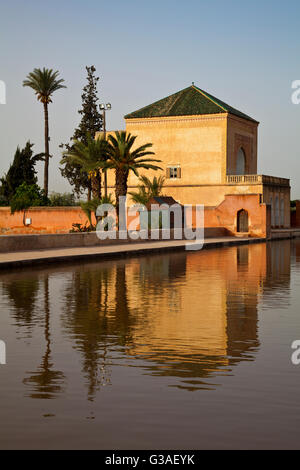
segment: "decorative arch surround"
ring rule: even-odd
[[[246,174],[245,169],[246,171],[246,154],[243,148],[244,147],[240,147],[237,154],[236,165],[236,169],[235,174],[238,175],[242,175]]]
[[[233,138],[234,140],[234,144],[229,151],[227,158],[227,169],[226,171],[228,175],[237,175],[237,165],[238,155],[241,148],[245,155],[245,163],[244,174],[256,174],[257,170],[256,157],[256,153],[254,149],[254,136],[248,136],[235,133]]]

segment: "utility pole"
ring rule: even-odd
[[[112,104],[108,103],[107,104],[101,103],[99,107],[100,107],[100,111],[102,112],[103,126],[104,139],[106,139],[106,112],[107,110],[111,110],[111,105]],[[108,195],[107,180],[107,171],[105,168],[104,175],[104,187],[105,197],[106,199]]]

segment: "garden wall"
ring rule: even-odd
[[[271,209],[269,205],[260,202],[260,194],[234,195],[226,195],[224,201],[216,207],[205,207],[205,227],[223,227],[232,235],[237,235],[237,216],[239,211],[243,209],[248,212],[249,222],[248,236],[257,237],[269,238],[271,231]],[[242,231],[240,235],[244,235]]]
[[[23,222],[23,213],[21,212],[11,215],[9,207],[0,207],[0,234],[32,234],[37,233],[41,234],[46,233],[68,233],[72,228],[73,223],[85,224],[87,221],[87,216],[80,207],[38,207],[29,209],[26,213],[26,218],[32,218],[32,223],[29,227],[24,227]]]

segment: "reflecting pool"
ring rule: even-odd
[[[0,339],[6,342],[7,365],[0,365],[0,448],[72,448],[141,449],[282,448],[299,448],[300,412],[300,367],[292,364],[292,342],[300,338],[300,240],[267,243],[172,254],[144,256],[119,260],[61,265],[42,268],[0,272]]]

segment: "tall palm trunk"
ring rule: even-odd
[[[91,193],[92,195],[91,190],[91,186],[89,183],[88,189],[88,193],[87,200],[90,201],[91,201]]]
[[[94,199],[101,199],[101,176],[100,171],[97,171],[95,175],[94,173],[91,177],[91,185],[92,195]]]
[[[47,198],[48,194],[48,189],[49,169],[49,128],[48,107],[48,103],[44,103],[44,110],[45,130],[45,155],[44,176],[44,189],[45,195]]]
[[[115,172],[115,189],[116,207],[118,222],[118,227],[120,227],[121,223],[122,222],[123,222],[122,226],[124,226],[125,221],[121,221],[120,218],[121,213],[120,215],[119,197],[122,196],[126,196],[128,187],[127,185],[128,177],[128,172],[121,168],[117,168]]]

